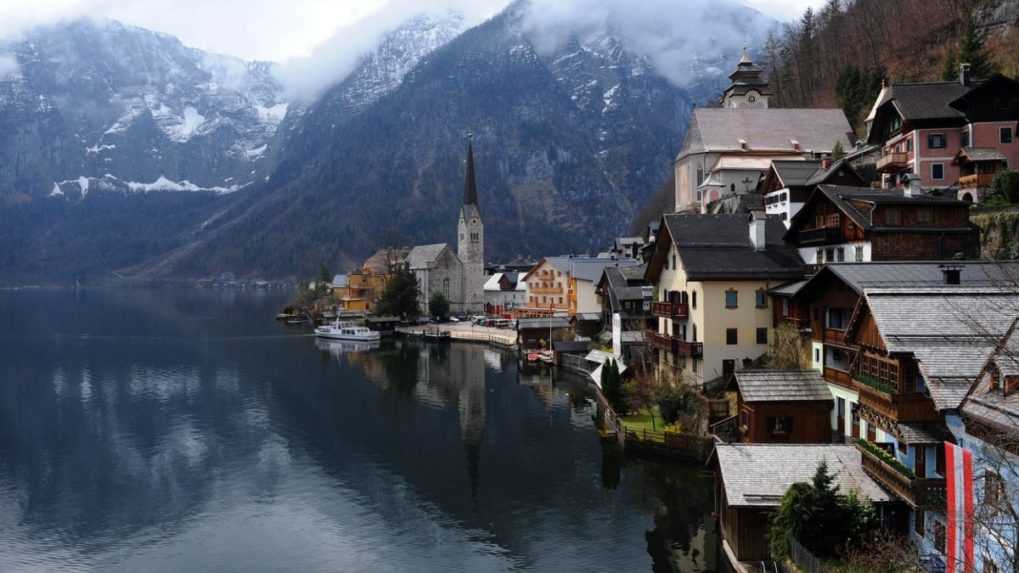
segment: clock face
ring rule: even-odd
[[[757,100],[757,96],[752,94],[748,96],[748,101],[751,103],[755,103]]]

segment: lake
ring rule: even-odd
[[[321,341],[272,321],[287,293],[163,288],[0,291],[0,571],[299,571],[306,572],[367,571],[716,571],[718,563],[711,478],[702,467],[628,459],[598,440],[584,383],[565,374],[521,371],[516,354],[477,345],[385,341],[378,350]]]

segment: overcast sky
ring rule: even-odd
[[[112,18],[127,23],[171,34],[180,38],[185,44],[210,51],[251,59],[282,61],[311,55],[316,47],[343,30],[354,28],[360,20],[378,15],[380,11],[403,10],[423,4],[452,5],[478,20],[491,15],[507,4],[510,0],[0,0],[0,38],[13,36],[31,26],[66,18],[87,15]],[[795,18],[809,5],[819,6],[824,0],[741,0],[747,4],[782,21]],[[685,0],[674,0],[681,7]]]

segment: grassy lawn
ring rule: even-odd
[[[662,432],[665,424],[659,412],[657,406],[654,409],[654,427],[652,424],[652,418],[650,410],[643,410],[638,413],[632,413],[621,418],[623,423],[628,430],[639,432],[644,431]]]

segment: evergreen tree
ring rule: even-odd
[[[442,292],[436,292],[430,297],[429,304],[429,314],[439,320],[446,320],[449,316],[450,310],[450,306],[449,302]]]
[[[621,415],[626,413],[626,402],[620,373],[617,362],[611,359],[603,365],[601,376],[602,391],[606,399],[617,414]]]
[[[958,53],[956,49],[950,48],[946,57],[943,68],[941,78],[944,81],[953,81],[958,79],[959,71],[959,64]]]
[[[984,36],[977,30],[975,21],[971,12],[966,12],[963,17],[958,57],[959,64],[968,63],[972,77],[979,78],[988,78],[996,72],[996,67],[987,54],[984,45]],[[956,71],[954,80],[958,78],[958,69]]]
[[[832,152],[832,157],[836,162],[842,159],[847,155],[842,145],[841,141],[836,141],[833,147]]]
[[[395,268],[391,277],[387,283],[378,304],[379,314],[416,319],[420,314],[419,304],[420,290],[415,276],[406,265],[400,265]]]

